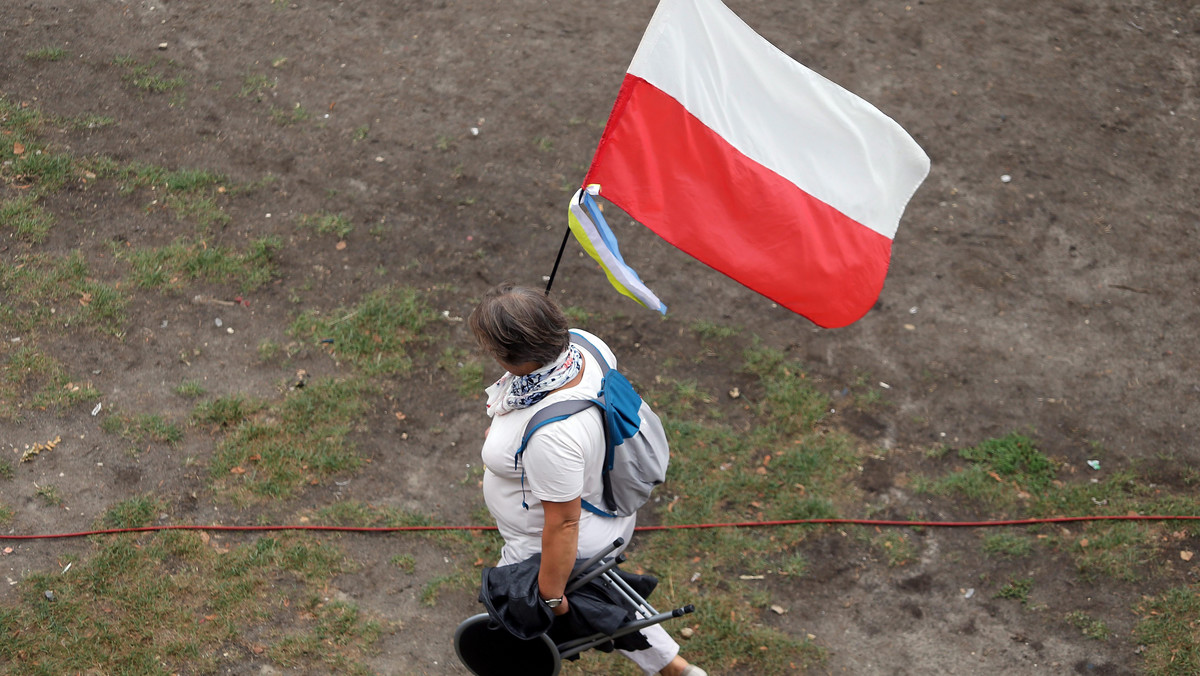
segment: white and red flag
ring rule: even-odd
[[[929,158],[903,128],[872,105],[798,63],[761,37],[718,0],[661,0],[633,59],[583,184],[599,184],[600,195],[680,249],[735,280],[824,327],[843,327],[864,315],[879,297],[888,269],[893,238],[905,206],[929,171]]]

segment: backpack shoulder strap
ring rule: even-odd
[[[521,443],[516,453],[517,458],[524,452],[533,433],[545,425],[562,420],[598,404],[591,399],[580,399],[555,402],[547,405],[538,410],[527,423],[521,439]]]
[[[551,403],[536,411],[527,424],[521,439],[520,446],[514,454],[514,469],[520,466],[521,459],[532,436],[536,431],[545,425],[563,420],[590,407],[601,405],[596,401],[588,399],[584,400],[569,400]],[[522,507],[528,510],[528,505],[524,498],[525,485],[525,472],[522,467],[521,472],[522,496]]]
[[[587,350],[591,356],[595,358],[597,362],[601,367],[602,375],[606,375],[612,368],[596,346],[590,341],[576,332],[572,331],[570,335],[571,342]]]

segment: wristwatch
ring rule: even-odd
[[[558,607],[562,604],[563,600],[562,595],[560,597],[548,599],[543,599],[545,603],[549,608],[554,609]]]

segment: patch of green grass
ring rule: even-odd
[[[742,333],[740,328],[718,324],[707,320],[699,320],[692,323],[690,327],[692,331],[703,341],[708,342],[714,342],[734,337]]]
[[[940,459],[945,457],[949,453],[950,448],[944,444],[938,443],[927,448],[923,453],[924,457],[931,459]]]
[[[712,404],[716,402],[716,397],[704,389],[698,382],[693,379],[676,380],[664,378],[660,378],[658,385],[653,391],[653,407],[660,416],[675,417],[687,417],[713,410]]]
[[[100,394],[91,384],[72,380],[62,365],[56,359],[32,346],[23,346],[13,350],[0,360],[0,419],[19,420],[23,412],[29,410],[64,409],[79,403],[98,399]]]
[[[917,549],[911,538],[907,534],[893,530],[886,532],[873,540],[873,544],[882,552],[889,567],[897,567],[905,565],[915,560],[918,554]]]
[[[263,362],[271,362],[277,359],[283,352],[283,346],[276,341],[268,339],[261,340],[256,349],[259,360]]]
[[[150,289],[175,290],[183,288],[183,282],[201,280],[214,283],[236,283],[242,292],[254,290],[269,282],[276,274],[277,268],[273,255],[282,247],[282,239],[271,236],[251,241],[245,251],[239,252],[229,247],[208,245],[205,241],[178,240],[173,244],[158,248],[144,248],[118,252],[130,264],[130,280],[138,287]]]
[[[1017,600],[1024,605],[1028,602],[1028,598],[1033,586],[1034,580],[1031,578],[1021,578],[1023,579],[1011,580],[1000,589],[994,596],[994,598]]]
[[[24,152],[16,155],[7,142],[1,145],[7,148],[0,156],[1,161],[5,153],[13,158],[0,169],[2,175],[7,176],[20,183],[31,186],[33,195],[42,196],[55,192],[63,188],[75,175],[75,166],[71,156],[53,152],[38,145],[27,146]]]
[[[669,438],[674,449],[665,489],[680,495],[663,521],[671,523],[694,523],[764,518],[775,519],[826,518],[837,516],[825,491],[835,485],[834,479],[852,470],[854,458],[845,439],[835,435],[807,438],[801,443],[785,447],[757,434],[744,434],[726,425],[683,420],[673,417],[664,419]]]
[[[438,598],[442,590],[446,588],[461,588],[469,584],[472,577],[466,570],[436,576],[431,579],[423,586],[419,595],[419,600],[423,605],[431,607],[436,606]]]
[[[70,570],[28,574],[19,584],[17,601],[0,609],[0,660],[14,676],[99,672],[119,674],[217,673],[233,668],[245,657],[243,652],[228,649],[237,644],[268,656],[287,655],[288,665],[300,670],[328,673],[367,673],[361,661],[379,635],[380,623],[349,604],[322,602],[320,595],[329,578],[351,568],[339,550],[304,537],[263,538],[228,550],[201,533],[174,531],[144,536],[117,536],[98,542],[92,554],[72,560]],[[298,643],[318,647],[320,651],[296,652],[289,649]],[[53,591],[54,601],[46,600],[45,591]],[[247,644],[248,635],[261,643]]]
[[[1156,596],[1144,599],[1134,610],[1140,618],[1134,629],[1134,637],[1139,644],[1147,647],[1142,653],[1144,670],[1151,676],[1184,676],[1200,673],[1200,586],[1191,585],[1173,588]]]
[[[389,558],[389,564],[397,567],[409,574],[415,573],[416,562],[415,559],[411,554],[399,554]]]
[[[762,465],[767,472],[757,476],[766,493],[775,492],[771,505],[764,512],[769,519],[832,518],[838,516],[831,500],[842,492],[838,488],[855,469],[857,459],[848,438],[837,434],[825,435],[808,435],[798,444],[793,441],[790,449],[779,444],[768,465]],[[765,440],[755,438],[756,445],[762,449]]]
[[[17,238],[30,243],[38,244],[45,241],[55,220],[53,216],[43,207],[39,203],[38,196],[31,194],[25,194],[10,200],[0,201],[0,226],[11,230]]]
[[[702,665],[711,673],[731,672],[761,674],[780,674],[806,670],[822,663],[826,658],[825,650],[810,640],[794,638],[759,621],[762,609],[732,598],[728,595],[719,595],[712,599],[707,597],[695,607],[697,611],[665,625],[676,630],[683,626],[694,626],[698,630],[686,643],[685,654],[689,661]],[[592,658],[608,667],[613,657],[596,655]],[[656,606],[675,605],[656,601]]]
[[[542,152],[548,153],[554,151],[554,142],[550,137],[540,136],[534,139],[533,143],[535,148]]]
[[[354,229],[348,218],[341,214],[335,214],[323,211],[312,214],[301,215],[299,222],[300,227],[312,230],[321,235],[331,234],[342,240]]]
[[[188,398],[194,399],[199,398],[205,395],[207,391],[199,381],[193,380],[188,380],[182,382],[174,388],[174,392],[179,395]]]
[[[150,495],[140,495],[123,501],[107,509],[100,518],[100,526],[107,529],[136,528],[148,525],[164,508],[162,501]]]
[[[886,406],[889,402],[883,398],[882,390],[872,385],[877,381],[868,373],[855,369],[855,376],[853,384],[849,389],[852,393],[851,400],[855,408],[865,411]]]
[[[64,124],[74,130],[82,130],[97,129],[116,125],[116,121],[114,117],[94,114],[84,114],[63,120]]]
[[[75,250],[66,256],[16,256],[10,265],[0,266],[0,292],[6,296],[6,303],[0,307],[0,316],[12,332],[32,331],[51,322],[60,326],[69,325],[77,321],[105,333],[118,336],[123,334],[124,314],[127,298],[114,287],[91,278],[89,269],[81,252]]]
[[[63,48],[55,46],[47,46],[32,50],[25,54],[26,59],[32,61],[40,61],[53,62],[62,60],[68,56],[68,52]]]
[[[783,557],[779,570],[779,574],[789,577],[799,578],[807,575],[810,565],[808,558],[799,552]]]
[[[127,84],[141,91],[151,93],[162,93],[174,91],[182,88],[187,83],[182,76],[171,76],[161,71],[168,70],[174,70],[175,66],[171,61],[165,64],[157,58],[147,64],[141,63],[129,56],[122,56],[114,57],[114,64],[124,69],[126,73],[121,77]]]
[[[1104,576],[1128,582],[1137,582],[1143,579],[1145,566],[1153,561],[1156,544],[1154,534],[1143,525],[1135,522],[1119,521],[1089,524],[1084,533],[1084,537],[1077,540],[1070,550],[1078,571],[1084,579],[1093,582]]]
[[[291,109],[271,107],[270,114],[271,119],[275,124],[285,127],[301,123],[309,119],[310,113],[299,103],[295,103]]]
[[[14,471],[11,463],[6,459],[0,457],[0,479],[8,480],[12,480],[14,476]]]
[[[1029,439],[1021,435],[1013,434],[959,452],[971,465],[940,478],[912,477],[914,492],[959,497],[977,503],[981,511],[1027,517],[1050,517],[1058,515],[1120,515],[1132,513],[1172,515],[1192,515],[1200,511],[1200,498],[1192,495],[1173,495],[1154,488],[1131,468],[1110,470],[1103,481],[1065,483],[1054,479],[1055,465],[1037,450]],[[1157,530],[1154,524],[1130,521],[1095,521],[1087,524],[1080,537],[1054,536],[1046,541],[1072,557],[1081,578],[1094,583],[1104,577],[1136,583],[1153,576],[1159,568],[1156,564]],[[1008,556],[1026,556],[1033,540],[1013,533],[997,533],[985,541],[985,551]],[[1195,524],[1180,526],[1192,534],[1200,532]]]
[[[1191,516],[1200,514],[1200,496],[1194,491],[1187,491],[1182,495],[1162,495],[1149,486],[1139,486],[1150,493],[1138,501],[1141,509],[1148,513],[1177,516]],[[1200,536],[1200,522],[1191,520],[1179,523],[1179,529],[1193,537]]]
[[[240,547],[221,559],[214,571],[219,577],[235,577],[249,570],[266,566],[277,566],[281,569],[296,573],[309,583],[322,583],[332,576],[348,570],[350,564],[339,550],[315,540],[293,537],[262,537],[251,545]]]
[[[23,155],[44,149],[44,145],[40,143],[40,133],[46,123],[46,118],[40,110],[26,103],[15,103],[0,95],[0,129],[3,133],[4,142],[0,144],[0,176],[16,179],[22,175],[15,168],[16,163]],[[24,146],[23,151],[18,155],[19,146]]]
[[[309,310],[294,321],[288,331],[294,336],[316,342],[328,340],[335,358],[349,362],[367,375],[405,374],[412,368],[412,359],[408,350],[431,343],[435,336],[428,330],[437,317],[436,312],[429,307],[421,294],[414,289],[385,287],[369,293],[355,307],[339,308],[329,315]]]
[[[1055,482],[1048,489],[1033,495],[1030,504],[1030,511],[1036,516],[1051,516],[1061,514],[1121,514],[1158,506],[1154,504],[1155,493],[1137,473],[1130,468],[1109,471],[1104,479],[1094,483],[1090,481],[1066,483]],[[1190,507],[1200,506],[1200,502],[1191,500]]]
[[[113,413],[106,417],[101,423],[101,429],[107,433],[115,434],[134,444],[141,444],[149,441],[161,443],[176,444],[183,438],[183,430],[181,426],[168,420],[159,414],[150,414],[128,415]]]
[[[369,125],[364,124],[354,129],[351,136],[354,142],[358,142],[366,140],[369,135],[370,129]]]
[[[349,500],[337,502],[322,508],[318,511],[316,519],[319,523],[324,524],[358,528],[379,526],[381,519],[380,511],[367,504],[356,501]]]
[[[95,281],[87,280],[80,285],[81,305],[78,316],[87,324],[105,333],[119,337],[123,336],[126,319],[125,312],[129,299],[113,286]]]
[[[1001,438],[985,440],[977,446],[961,450],[959,454],[963,459],[985,467],[1003,477],[1013,479],[1028,490],[1041,491],[1049,487],[1055,476],[1055,466],[1047,457],[1035,448],[1033,442],[1027,437],[1014,433]]]
[[[118,183],[121,191],[127,194],[140,188],[151,188],[162,189],[169,193],[207,193],[222,186],[228,179],[222,174],[210,170],[194,169],[169,170],[161,166],[143,163],[133,163],[126,165],[115,165],[107,170]]]
[[[200,235],[208,234],[214,227],[226,227],[232,218],[225,213],[219,200],[230,193],[252,191],[252,186],[236,186],[231,190],[226,189],[227,177],[217,172],[203,169],[184,169],[172,170],[156,165],[141,163],[122,164],[103,158],[93,158],[83,164],[100,178],[110,178],[115,181],[121,194],[130,194],[140,189],[151,189],[155,198],[146,209],[163,208],[169,210],[182,221],[196,222]]]
[[[771,426],[770,433],[781,438],[810,431],[823,420],[830,407],[829,397],[816,387],[799,364],[787,361],[781,352],[763,348],[753,348],[746,351],[744,358],[744,368],[748,372],[758,376],[765,391],[765,396],[759,406],[759,411]]]
[[[15,155],[14,144],[19,143],[24,144],[28,141],[36,139],[45,121],[40,111],[25,104],[19,104],[11,102],[6,98],[0,96],[0,128],[13,143],[0,144],[0,157],[10,161]]]
[[[958,455],[970,464],[965,468],[933,482],[918,482],[919,491],[940,494],[955,494],[999,508],[1014,506],[1019,499],[1028,501],[1035,497],[1049,494],[1055,480],[1055,466],[1047,457],[1037,450],[1030,438],[1014,433],[1000,438],[986,440],[977,446],[959,450]]]
[[[457,383],[457,392],[461,397],[471,399],[479,397],[484,387],[483,381],[484,369],[482,364],[463,349],[451,346],[444,348],[436,365],[449,374],[452,382]]]
[[[60,489],[57,486],[48,484],[40,485],[35,484],[35,495],[42,500],[45,505],[57,507],[62,506],[65,502]]]
[[[268,91],[275,89],[277,85],[277,80],[266,75],[250,73],[243,78],[243,82],[238,94],[238,98],[252,98],[256,101],[262,101],[265,97]]]
[[[6,524],[12,521],[14,514],[13,509],[3,502],[0,502],[0,524]]]
[[[204,195],[198,195],[187,193],[172,193],[162,197],[162,204],[173,212],[179,219],[196,223],[199,227],[201,232],[211,232],[212,228],[228,226],[232,219],[219,205],[215,197]]]
[[[984,539],[983,551],[988,554],[1004,556],[1010,558],[1019,558],[1027,556],[1031,553],[1033,540],[1027,536],[1017,532],[1004,530],[987,535]]]
[[[561,309],[568,320],[571,326],[585,327],[594,315],[585,308],[578,306],[568,306]]]
[[[927,494],[957,496],[969,501],[981,503],[987,508],[994,509],[999,505],[1007,505],[1014,502],[1015,497],[1011,488],[1004,485],[989,477],[986,471],[978,468],[971,468],[964,471],[956,471],[947,476],[934,479],[929,479],[923,476],[914,477],[913,482],[914,491],[919,494]]]
[[[1065,621],[1080,631],[1084,636],[1093,640],[1102,641],[1106,641],[1112,635],[1106,623],[1102,620],[1093,618],[1083,611],[1072,611],[1065,616]]]
[[[355,471],[363,461],[346,438],[368,406],[364,396],[369,390],[364,383],[357,381],[320,380],[289,393],[283,401],[270,407],[264,416],[244,419],[231,428],[220,443],[209,470],[216,490],[231,493],[236,497],[279,498],[289,496],[305,485],[316,484],[334,475]]]
[[[238,394],[234,394],[221,397],[198,404],[193,411],[192,416],[197,422],[225,427],[234,427],[249,419],[253,415],[266,408],[267,403]]]
[[[883,398],[882,390],[871,387],[861,391],[856,391],[853,395],[853,405],[860,410],[869,410],[882,407],[887,405],[888,401]]]
[[[330,669],[331,673],[348,674],[355,676],[368,676],[373,673],[366,665],[353,662],[342,653],[328,650],[327,646],[368,645],[377,639],[381,631],[378,621],[363,619],[357,606],[340,602],[318,603],[314,601],[310,612],[317,618],[314,631],[308,635],[289,637],[273,646],[269,653],[270,658],[282,666],[295,668],[305,664],[318,664]]]

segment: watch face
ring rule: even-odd
[[[551,608],[556,608],[561,605],[562,601],[562,597],[558,598],[549,599],[545,600],[546,605]]]

